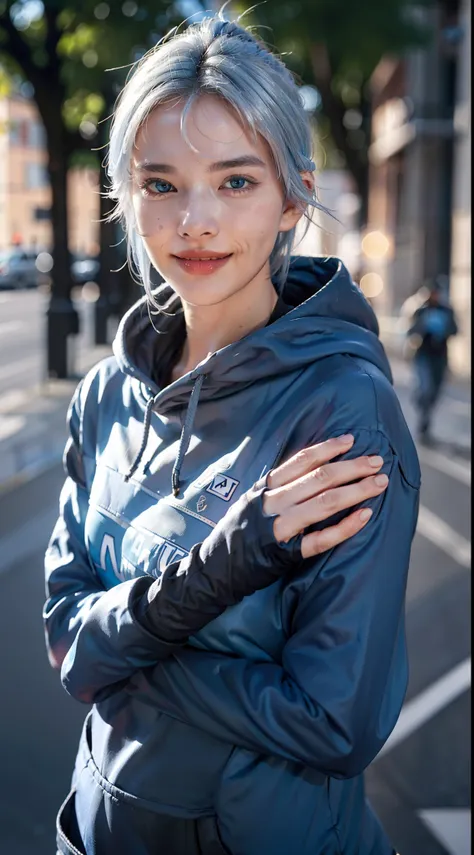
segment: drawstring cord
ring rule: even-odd
[[[180,491],[180,474],[183,460],[188,448],[191,437],[195,417],[199,401],[199,398],[205,375],[201,375],[195,380],[189,401],[185,419],[183,426],[178,450],[178,454],[172,472],[172,491],[174,496],[177,497]],[[125,477],[125,481],[129,481],[138,468],[143,457],[148,441],[153,409],[157,396],[149,399],[146,405],[142,439],[139,450],[128,472]]]
[[[199,401],[199,397],[203,383],[205,375],[201,374],[195,381],[191,394],[185,419],[181,435],[178,453],[172,472],[172,490],[174,497],[178,497],[180,490],[180,473],[183,460],[188,448],[192,433],[193,424]]]
[[[125,481],[128,482],[137,469],[145,451],[148,440],[151,421],[151,417],[155,400],[152,396],[148,401],[146,405],[144,423],[142,439],[140,448],[134,460],[128,473],[125,477]]]

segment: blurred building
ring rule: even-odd
[[[28,248],[50,249],[52,242],[52,234],[50,218],[51,195],[47,170],[47,155],[43,125],[33,101],[16,94],[0,99],[0,249],[5,249],[16,243]],[[70,170],[69,185],[70,249],[75,253],[88,253],[97,251],[99,204],[97,171],[93,169],[78,168]]]
[[[353,180],[346,169],[329,168],[316,172],[317,199],[325,210],[314,212],[308,229],[306,219],[301,219],[297,229],[297,242],[293,254],[312,256],[338,256],[346,265],[354,279],[358,281],[360,266],[360,233],[358,229],[358,214],[360,206],[359,196],[354,192]]]
[[[428,279],[444,273],[449,277],[451,297],[463,331],[452,346],[453,367],[461,373],[469,373],[470,331],[470,114],[470,0],[440,0],[431,7],[413,6],[413,14],[424,18],[435,34],[429,46],[406,54],[402,59],[384,58],[375,70],[372,80],[373,106],[372,141],[369,151],[370,165],[369,220],[366,238],[362,242],[362,260],[364,271],[372,274],[378,284],[373,296],[375,308],[382,317],[396,316],[402,303]]]

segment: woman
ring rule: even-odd
[[[124,317],[114,345],[114,357],[99,364],[79,387],[70,409],[71,438],[66,451],[68,477],[61,498],[61,513],[47,552],[46,634],[50,658],[70,695],[93,706],[84,727],[70,793],[58,816],[58,851],[91,855],[190,855],[220,853],[239,855],[390,855],[394,851],[365,801],[361,774],[386,741],[400,712],[407,680],[404,628],[404,598],[410,549],[417,513],[419,472],[416,454],[392,386],[374,315],[340,261],[332,258],[289,261],[297,221],[315,203],[309,128],[294,81],[282,63],[240,26],[216,16],[190,28],[146,56],[124,89],[115,114],[108,154],[112,193],[127,230],[133,260],[148,294]],[[158,270],[167,284],[150,294],[150,265]],[[148,304],[159,307],[151,319]]]

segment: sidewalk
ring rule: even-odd
[[[0,404],[0,493],[6,492],[61,459],[67,437],[66,416],[69,403],[79,380],[94,364],[111,353],[110,345],[82,348],[78,355],[78,375],[75,379],[61,380],[53,380],[22,390],[15,390],[2,396]]]

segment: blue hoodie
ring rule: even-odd
[[[160,314],[152,325],[143,299],[124,316],[114,344],[114,356],[95,367],[80,385],[69,410],[71,438],[64,454],[68,476],[61,495],[60,514],[46,554],[47,600],[44,616],[50,662],[62,670],[62,682],[73,697],[93,705],[83,730],[74,777],[75,813],[87,855],[146,853],[139,830],[160,814],[185,818],[212,817],[220,840],[217,851],[243,855],[389,855],[393,850],[365,800],[362,773],[384,745],[398,718],[407,686],[404,601],[411,544],[416,525],[420,479],[417,455],[392,386],[390,369],[380,341],[375,315],[339,259],[293,259],[284,293],[289,313],[213,354],[186,375],[160,390],[154,374],[183,319]],[[303,562],[294,542],[285,550],[286,567],[259,504],[267,471],[301,448],[350,431],[356,439],[349,455],[381,454],[390,482],[386,492],[367,503],[375,512],[363,530],[335,549]],[[155,613],[160,639],[146,627],[140,607],[151,591],[166,605]],[[127,838],[112,839],[113,814],[129,805],[135,810]],[[92,822],[97,788],[108,799],[108,835]],[[269,572],[282,563],[253,594],[239,582],[266,565]],[[191,616],[187,638],[180,637],[182,614]],[[192,616],[200,611],[207,614],[192,633]],[[187,587],[190,578],[199,580],[200,591]]]

